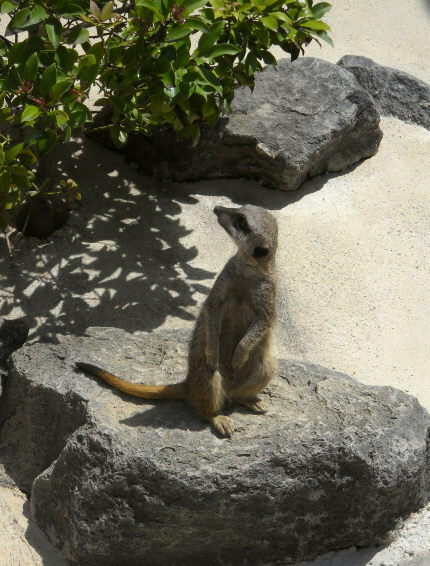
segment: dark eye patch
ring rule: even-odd
[[[269,249],[270,248],[257,246],[254,250],[253,256],[256,258],[259,258],[267,256],[269,253]]]
[[[236,214],[234,218],[233,224],[236,229],[237,230],[247,234],[251,232],[251,230],[245,217],[243,214]]]

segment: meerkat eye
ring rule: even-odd
[[[234,225],[236,229],[246,234],[250,232],[251,230],[245,217],[243,214],[237,214],[234,220]]]
[[[264,257],[268,255],[269,253],[269,249],[270,248],[257,246],[254,250],[253,256],[256,258]]]

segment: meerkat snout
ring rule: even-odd
[[[263,209],[250,205],[245,205],[239,208],[229,208],[221,206],[215,206],[214,211],[219,223],[231,237],[236,244],[243,255],[248,258],[248,261],[256,261],[260,264],[271,261],[276,251],[277,243],[277,228],[276,221],[271,214]]]

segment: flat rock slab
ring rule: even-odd
[[[220,120],[216,128],[203,127],[199,143],[196,147],[177,140],[176,134],[167,128],[156,129],[151,137],[140,134],[132,134],[122,151],[145,172],[156,177],[178,181],[189,181],[225,177],[256,179],[269,186],[285,190],[295,190],[308,178],[329,171],[340,171],[376,153],[382,134],[379,128],[379,114],[371,97],[358,83],[352,74],[336,65],[313,58],[303,58],[292,63],[284,59],[275,66],[257,74],[253,93],[249,88],[237,90],[230,115]],[[109,145],[107,133],[100,132],[93,136]]]
[[[362,56],[346,55],[339,60],[338,65],[354,74],[360,85],[370,93],[374,99],[381,114],[385,115],[394,116],[404,121],[420,125],[430,131],[430,85],[424,82],[410,74],[397,69],[380,65],[376,63],[371,59]]]
[[[109,370],[134,381],[164,383],[179,381],[185,374],[189,331],[166,331],[137,335],[110,328],[90,330],[87,337],[63,337],[59,344],[38,344],[26,346],[12,355],[10,373],[0,409],[3,420],[0,456],[7,470],[24,490],[31,490],[31,505],[37,523],[72,562],[84,566],[187,564],[264,564],[305,559],[336,548],[376,543],[401,518],[426,503],[429,487],[428,415],[415,398],[390,387],[371,387],[317,365],[280,359],[278,376],[262,396],[270,408],[267,415],[256,415],[236,406],[230,409],[237,431],[231,440],[219,438],[180,401],[149,402],[126,396],[73,369],[75,360],[96,362]]]

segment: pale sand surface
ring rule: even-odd
[[[89,140],[77,141],[61,167],[79,182],[85,197],[81,209],[73,215],[69,226],[45,243],[14,237],[16,267],[11,267],[4,257],[0,257],[0,314],[9,318],[25,315],[31,326],[31,340],[66,332],[82,334],[88,326],[117,326],[133,332],[190,325],[215,276],[234,248],[214,222],[213,205],[250,202],[271,208],[281,223],[279,265],[281,292],[278,340],[279,353],[320,363],[348,373],[369,384],[394,386],[415,395],[430,410],[430,330],[430,279],[428,267],[430,256],[430,131],[385,117],[381,124],[384,135],[378,154],[345,174],[323,176],[306,183],[302,189],[292,194],[263,190],[254,182],[223,180],[179,185],[161,184],[130,169],[121,156],[108,151]],[[337,1],[330,18],[336,47],[309,48],[307,54],[335,62],[346,53],[369,56],[379,63],[400,68],[430,83],[430,1],[382,2]],[[410,517],[384,549],[347,550],[305,564],[315,566],[423,566],[430,563],[430,508]],[[0,489],[0,566],[61,565],[57,553],[40,532],[36,543],[22,493],[5,487]]]

